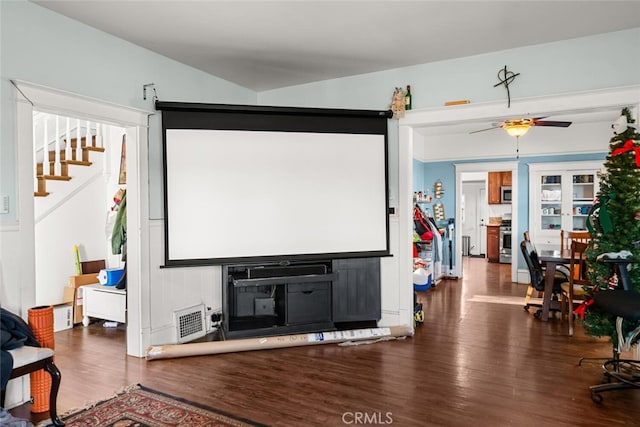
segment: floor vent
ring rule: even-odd
[[[205,309],[204,305],[198,305],[174,312],[175,322],[177,333],[177,337],[178,343],[184,343],[204,336],[206,332]]]

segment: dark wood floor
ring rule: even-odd
[[[149,361],[125,355],[124,330],[102,328],[99,322],[86,328],[80,326],[55,334],[56,361],[63,375],[58,405],[60,413],[105,398],[125,386],[136,383],[273,426],[341,426],[344,413],[365,413],[385,423],[404,426],[587,426],[640,425],[640,390],[618,391],[605,394],[604,404],[593,404],[587,387],[602,380],[600,365],[592,363],[577,367],[580,356],[610,356],[612,346],[605,340],[586,337],[579,326],[574,337],[568,337],[565,324],[557,317],[544,324],[518,305],[469,301],[476,295],[524,296],[527,286],[510,283],[508,265],[489,264],[482,258],[464,258],[465,280],[445,280],[435,288],[418,295],[425,308],[425,321],[411,338],[368,345],[341,347],[333,344],[305,347]],[[13,413],[25,416],[25,405]]]

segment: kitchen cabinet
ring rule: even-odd
[[[602,161],[588,161],[586,162],[566,162],[535,164],[529,165],[530,196],[529,227],[531,238],[540,249],[560,249],[560,230],[571,231],[587,231],[588,212],[594,201],[599,189],[598,171],[604,167]]]
[[[500,261],[500,226],[496,225],[487,225],[487,248],[486,252],[487,256],[489,262],[496,262],[496,263]]]
[[[501,187],[506,186],[512,186],[512,180],[511,171],[497,171],[493,172],[488,172],[488,204],[502,204],[501,195]]]

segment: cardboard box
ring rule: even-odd
[[[73,307],[71,303],[65,303],[67,304],[56,305],[53,310],[54,316],[54,332],[56,332],[72,328],[73,326]]]
[[[69,286],[75,288],[85,285],[99,283],[98,274],[96,273],[89,273],[87,274],[77,275],[69,277]]]
[[[68,286],[64,288],[63,298],[63,302],[72,304],[73,316],[73,324],[77,324],[82,322],[83,316],[83,295],[81,287],[76,287]]]

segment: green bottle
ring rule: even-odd
[[[407,89],[405,95],[405,110],[411,110],[412,108],[412,96],[410,90],[410,85],[407,85]]]

